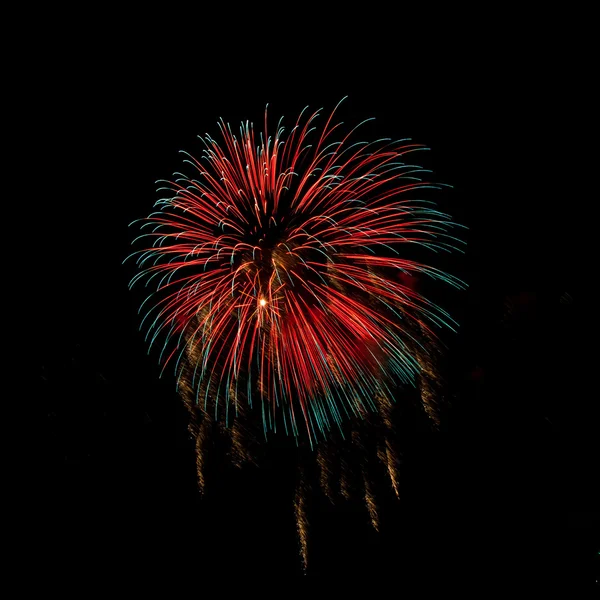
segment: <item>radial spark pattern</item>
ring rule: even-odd
[[[186,153],[187,175],[179,173],[159,188],[162,195],[152,214],[141,222],[142,231],[135,243],[144,245],[134,253],[139,270],[131,285],[143,281],[153,291],[141,307],[149,346],[159,348],[162,365],[172,365],[189,399],[217,420],[229,423],[240,410],[259,411],[265,433],[281,428],[299,438],[306,434],[312,444],[348,419],[378,410],[378,398],[388,402],[397,384],[412,384],[423,370],[424,340],[435,340],[438,328],[454,326],[450,316],[408,284],[412,276],[427,276],[461,288],[461,281],[433,267],[409,258],[415,246],[447,252],[460,243],[451,230],[456,226],[426,198],[425,188],[440,188],[409,158],[424,147],[409,140],[364,142],[357,139],[358,126],[345,132],[334,120],[335,109],[320,127],[319,111],[312,114],[305,109],[288,133],[280,120],[273,134],[268,131],[266,110],[262,133],[246,122],[236,135],[227,123],[220,121],[220,142],[207,135],[201,138],[204,153],[198,159]]]

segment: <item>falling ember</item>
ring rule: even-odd
[[[288,132],[280,121],[274,133],[268,131],[266,110],[263,131],[257,134],[251,123],[242,124],[237,137],[228,123],[220,121],[221,143],[207,135],[200,138],[205,149],[199,159],[185,153],[185,162],[194,172],[162,183],[154,212],[139,222],[140,234],[133,243],[143,246],[132,254],[138,269],[131,286],[143,281],[152,291],[139,310],[149,349],[158,349],[160,364],[174,368],[178,390],[190,414],[190,430],[195,438],[199,487],[204,489],[208,441],[217,429],[230,438],[230,456],[235,464],[257,463],[252,445],[283,431],[318,463],[320,486],[329,499],[349,497],[352,469],[361,474],[364,498],[374,528],[380,524],[369,472],[372,464],[381,461],[398,496],[398,457],[393,406],[403,389],[418,388],[422,407],[432,423],[438,425],[436,353],[439,331],[457,326],[447,313],[418,291],[415,280],[426,277],[461,290],[465,285],[454,276],[408,257],[411,250],[451,252],[462,244],[455,231],[459,226],[422,194],[445,186],[427,180],[427,172],[409,159],[425,147],[408,140],[355,141],[357,126],[337,139],[333,135],[342,126],[333,122],[336,107],[320,129],[317,125],[320,112],[303,112]],[[307,563],[308,500],[304,475],[294,501],[303,560]]]
[[[300,553],[305,571],[308,566],[308,525],[307,506],[309,496],[306,483],[304,480],[302,469],[299,469],[299,479],[297,484],[294,502],[294,508],[297,531],[300,548]]]

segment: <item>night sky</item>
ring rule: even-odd
[[[31,242],[38,249],[35,285],[41,296],[31,318],[36,336],[30,356],[33,417],[26,423],[35,454],[35,509],[27,512],[26,531],[45,583],[85,590],[94,582],[125,581],[152,586],[157,578],[196,586],[200,594],[209,581],[224,589],[238,580],[259,591],[281,582],[307,586],[328,580],[341,584],[392,585],[394,589],[512,589],[522,577],[533,590],[565,580],[571,588],[593,589],[598,573],[598,497],[592,477],[599,420],[597,404],[579,392],[582,348],[579,338],[579,286],[572,267],[576,253],[574,225],[552,208],[571,201],[554,191],[553,135],[539,106],[549,98],[553,79],[551,61],[529,53],[524,35],[514,30],[510,49],[484,31],[408,36],[406,25],[394,32],[363,23],[325,37],[317,23],[288,33],[279,26],[277,44],[269,45],[264,31],[254,30],[249,44],[243,43],[244,26],[221,37],[204,20],[197,39],[180,46],[177,36],[141,26],[133,19],[121,25],[86,27],[55,39],[37,59],[29,156],[37,180],[34,191],[36,226]],[[315,498],[311,527],[311,564],[308,575],[302,575],[292,511],[294,453],[273,443],[261,468],[237,471],[224,464],[202,500],[196,488],[193,448],[187,429],[187,418],[169,371],[160,380],[156,354],[147,355],[136,312],[140,296],[126,287],[134,270],[121,262],[130,253],[130,221],[148,215],[157,197],[155,181],[181,168],[180,150],[201,153],[197,134],[216,134],[220,116],[236,129],[242,119],[261,123],[265,106],[291,124],[305,105],[329,112],[344,95],[341,118],[350,124],[375,116],[369,136],[409,137],[432,148],[418,160],[454,189],[433,198],[468,228],[466,256],[451,256],[446,268],[470,284],[465,293],[438,289],[436,299],[462,323],[458,335],[448,335],[443,430],[428,432],[418,412],[408,410],[399,432],[403,458],[401,502],[381,485],[382,531],[373,532],[361,501],[331,505]]]

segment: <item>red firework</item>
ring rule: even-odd
[[[131,283],[143,280],[154,290],[142,306],[148,342],[161,347],[160,360],[164,365],[173,364],[190,401],[229,423],[230,413],[258,406],[265,432],[281,425],[297,437],[303,428],[312,442],[346,419],[375,411],[382,400],[392,398],[395,385],[412,383],[424,369],[423,351],[436,337],[435,330],[453,322],[443,310],[416,291],[410,275],[425,275],[461,288],[462,282],[438,269],[407,258],[410,246],[449,251],[458,240],[450,233],[455,224],[432,203],[417,196],[416,192],[441,186],[423,179],[427,172],[406,160],[406,156],[425,147],[405,140],[354,141],[358,126],[335,139],[334,109],[321,128],[316,126],[319,110],[309,116],[305,109],[287,134],[280,120],[273,136],[269,135],[265,110],[264,131],[257,137],[252,123],[242,124],[237,137],[226,122],[220,121],[221,144],[209,136],[201,138],[205,148],[200,159],[187,155],[185,162],[195,170],[192,176],[180,175],[159,189],[167,194],[157,202],[155,211],[142,221],[142,232],[135,242],[146,246],[134,253],[140,270]]]

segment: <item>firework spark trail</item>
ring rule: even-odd
[[[358,453],[364,500],[373,528],[378,532],[380,522],[378,509],[372,489],[372,486],[369,478],[368,467],[369,454],[362,438],[358,430],[352,430],[352,444],[358,449]]]
[[[306,570],[308,566],[308,531],[309,525],[307,505],[310,491],[304,477],[303,468],[298,469],[298,479],[294,501],[294,509],[298,538],[300,546],[300,552],[304,569]]]
[[[178,389],[191,415],[190,431],[195,436],[199,487],[204,488],[208,439],[216,424],[223,423],[230,436],[231,458],[236,465],[255,461],[248,442],[257,439],[256,421],[263,436],[282,430],[301,444],[317,445],[321,489],[334,501],[333,471],[339,471],[339,495],[349,498],[353,467],[362,475],[364,498],[375,529],[379,521],[365,456],[352,466],[349,453],[333,458],[327,442],[334,431],[367,453],[373,440],[362,439],[355,430],[347,437],[347,423],[368,421],[381,430],[373,453],[384,464],[394,491],[399,496],[399,454],[394,444],[393,405],[398,385],[418,388],[424,410],[435,425],[439,423],[435,397],[438,388],[435,358],[439,330],[457,326],[448,313],[407,284],[406,277],[421,275],[461,290],[463,282],[435,267],[409,258],[409,251],[451,252],[461,248],[456,224],[420,193],[444,188],[428,179],[428,172],[407,160],[407,155],[426,148],[409,140],[353,141],[364,121],[336,140],[342,125],[334,123],[335,108],[320,130],[316,124],[321,113],[303,111],[288,134],[280,121],[273,136],[269,133],[266,110],[263,131],[256,133],[252,123],[242,123],[237,136],[223,120],[219,122],[222,143],[207,135],[200,137],[204,149],[200,160],[184,152],[184,163],[195,171],[193,176],[176,173],[173,181],[162,181],[154,212],[139,222],[140,234],[133,243],[144,246],[132,254],[138,269],[130,285],[144,284],[152,291],[139,308],[149,350],[157,348],[163,371],[170,364],[176,373]],[[304,563],[307,559],[307,483],[300,483],[296,492],[295,509]]]
[[[378,405],[380,409],[380,416],[382,424],[382,437],[377,446],[377,456],[385,467],[396,497],[400,499],[399,484],[399,469],[400,461],[397,450],[393,442],[395,438],[395,429],[393,423],[393,410],[394,406],[389,398],[385,395],[380,395]]]
[[[333,455],[327,451],[325,444],[320,444],[317,449],[317,454],[316,461],[319,468],[319,484],[321,489],[329,500],[333,503],[335,502],[335,493],[333,487],[333,478],[335,470],[332,463],[334,459]]]

